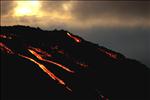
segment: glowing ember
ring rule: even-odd
[[[81,41],[80,39],[74,36],[69,33],[67,33],[68,36],[72,38],[78,43],[82,42]]]
[[[9,54],[14,54],[12,50],[7,47],[6,45],[1,42],[0,43],[0,48],[3,52],[4,51]]]
[[[57,52],[61,54],[65,54],[63,50],[58,50]]]
[[[29,57],[19,54],[18,55],[31,61],[38,65],[42,70],[46,73],[54,80],[58,81],[60,84],[65,85],[64,81],[60,79],[56,76],[50,71],[42,64],[41,64],[33,59]]]
[[[79,62],[75,63],[77,64],[84,68],[88,67],[88,65],[84,63]]]
[[[0,34],[0,38],[8,38],[4,35]]]
[[[67,86],[66,85],[66,89],[72,92],[72,89],[71,89]]]
[[[99,100],[103,99],[101,100],[109,100],[109,99],[102,95],[100,95],[101,99]]]
[[[105,52],[106,54],[115,59],[117,58],[117,55],[109,52]]]
[[[47,57],[52,57],[52,55],[48,53],[47,52],[42,50],[39,48],[29,47],[32,49],[41,54],[43,54],[40,56]]]
[[[0,38],[11,39],[13,38],[2,34],[0,34]]]
[[[98,100],[110,100],[108,98],[101,94],[102,93],[98,90],[97,89],[98,96]]]
[[[30,49],[28,49],[30,52],[40,60],[50,63],[56,65],[69,72],[73,73],[75,72],[62,65],[56,62],[49,60],[47,60],[41,57],[41,55]]]
[[[104,49],[98,49],[108,55],[110,57],[114,59],[117,59],[117,54],[103,50]]]

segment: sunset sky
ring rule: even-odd
[[[62,29],[67,30],[84,38],[85,39],[119,52],[126,55],[128,57],[139,60],[150,67],[150,61],[149,63],[150,55],[150,1],[139,1],[141,2],[135,1],[78,1],[58,1],[38,0],[30,1],[32,0],[14,1],[5,1],[1,0],[1,26],[8,25],[27,25],[49,30],[58,29]]]

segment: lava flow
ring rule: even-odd
[[[0,48],[3,52],[4,51],[9,54],[14,54],[12,50],[7,47],[6,45],[1,42],[0,43]]]
[[[1,100],[20,100],[20,98],[30,98],[30,100],[94,100],[128,100],[126,99],[135,100],[147,100],[149,97],[147,89],[148,89],[149,77],[148,77],[150,72],[149,68],[141,62],[131,59],[120,53],[91,42],[73,34],[71,32],[63,30],[43,30],[38,27],[37,28],[26,26],[14,25],[16,26],[1,26],[0,42],[1,62],[2,62],[1,67],[1,81],[2,86],[1,91],[3,95]]]
[[[81,41],[80,39],[74,36],[69,33],[67,33],[68,36],[72,38],[78,43],[82,42]]]
[[[46,57],[52,57],[52,55],[48,53],[47,52],[42,50],[39,48],[30,47],[31,49],[36,51],[37,52],[41,54],[41,56]]]
[[[60,84],[65,85],[65,82],[64,81],[60,79],[56,76],[50,71],[42,64],[41,64],[33,59],[29,57],[19,54],[18,55],[31,61],[38,65],[43,71],[49,75],[52,79],[57,80]]]
[[[102,49],[99,49],[100,51],[106,54],[110,57],[114,59],[117,59],[117,54],[110,52],[107,51]]]
[[[40,60],[50,63],[56,65],[69,72],[73,73],[75,72],[66,67],[56,62],[49,60],[47,60],[43,58],[42,57],[41,55],[30,49],[28,49],[30,53],[31,53]]]

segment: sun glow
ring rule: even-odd
[[[39,10],[41,6],[40,2],[36,0],[32,1],[16,1],[17,7],[15,9],[14,15],[17,16],[40,16],[41,14],[39,11]]]

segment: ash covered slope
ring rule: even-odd
[[[121,54],[110,50],[87,41],[79,37],[74,35],[67,31],[62,30],[44,31],[39,28],[33,28],[26,26],[1,26],[0,42],[1,54],[1,82],[2,100],[61,100],[59,99],[66,100],[117,100],[147,100],[149,92],[149,69],[144,65],[137,61],[133,60],[127,58]]]

